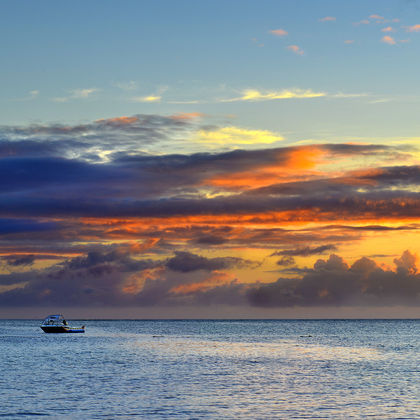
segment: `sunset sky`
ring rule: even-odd
[[[1,2],[0,27],[2,62],[0,69],[0,317],[40,317],[59,311],[74,317],[168,318],[337,317],[420,317],[420,308],[420,109],[420,1],[400,0],[152,1],[5,1]]]

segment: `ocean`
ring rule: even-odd
[[[0,320],[0,418],[96,419],[349,419],[353,418],[394,419],[420,419],[420,320],[146,320],[92,320],[70,322],[75,325],[86,324],[86,334],[46,334],[39,328],[40,320]]]

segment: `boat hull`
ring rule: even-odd
[[[46,333],[83,333],[85,332],[84,328],[74,328],[62,326],[41,326],[41,329]]]

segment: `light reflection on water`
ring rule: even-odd
[[[0,415],[9,418],[43,417],[62,418],[262,418],[361,418],[369,416],[376,418],[420,418],[419,398],[420,392],[419,343],[420,321],[86,321],[87,331],[85,335],[50,335],[42,333],[37,321],[0,321]]]

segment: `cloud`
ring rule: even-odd
[[[362,20],[354,23],[355,26],[364,25],[370,24],[370,21],[366,19],[364,19]]]
[[[250,130],[232,126],[230,127],[224,127],[213,130],[202,130],[198,131],[195,137],[196,141],[200,143],[210,143],[218,146],[239,145],[250,145],[271,144],[285,139],[281,136],[267,130]]]
[[[262,101],[282,99],[301,99],[323,97],[328,95],[324,92],[316,92],[310,89],[285,89],[278,91],[270,91],[262,92],[256,89],[248,89],[244,90],[242,96],[235,98],[223,100],[223,102],[248,101],[254,102],[255,101]]]
[[[318,20],[321,22],[329,22],[336,21],[336,18],[331,16],[328,16],[324,17]]]
[[[138,86],[137,82],[133,81],[130,81],[126,82],[118,82],[114,83],[114,86],[122,90],[127,91],[132,91],[137,89],[138,87]]]
[[[30,155],[67,157],[73,159],[82,158],[88,160],[104,161],[109,159],[109,154],[117,151],[121,153],[130,151],[136,153],[140,150],[144,151],[166,142],[174,142],[178,137],[189,138],[189,132],[194,128],[194,118],[178,118],[144,114],[142,115],[124,116],[98,120],[90,123],[70,125],[52,124],[21,126],[6,126],[0,127],[0,156],[15,156]]]
[[[196,112],[184,113],[181,112],[173,114],[170,118],[171,118],[175,120],[193,120],[204,116],[204,114],[200,112]]]
[[[387,27],[383,28],[380,30],[383,32],[395,32],[395,29],[390,26]]]
[[[373,14],[369,16],[369,19],[377,20],[381,21],[379,20],[384,20],[384,17],[380,15],[376,14]]]
[[[353,44],[354,42],[354,40],[345,40],[344,43],[347,44]]]
[[[136,102],[160,102],[162,98],[162,96],[158,95],[148,95],[150,96],[133,97],[132,96],[131,101]]]
[[[69,91],[70,93],[68,96],[51,98],[55,102],[61,102],[63,103],[73,99],[85,99],[89,98],[95,93],[99,92],[100,90],[101,89],[93,88],[78,88]]]
[[[234,257],[227,257],[207,258],[183,251],[177,251],[174,256],[166,262],[166,267],[174,271],[183,272],[188,272],[200,270],[212,271],[226,269],[234,267],[244,267],[252,265],[251,261],[246,261],[240,258]]]
[[[86,88],[84,89],[75,89],[70,92],[72,93],[71,97],[77,99],[81,99],[90,97],[93,93],[95,93],[99,91],[99,89],[95,88]]]
[[[38,90],[32,90],[28,92],[28,93],[25,97],[17,99],[14,100],[18,101],[22,101],[21,102],[34,100],[35,99],[40,95],[40,91]]]
[[[414,25],[406,27],[406,31],[409,32],[420,32],[420,24],[415,24],[417,25]]]
[[[327,244],[329,245],[325,245],[314,247],[307,246],[302,248],[293,249],[278,251],[270,255],[273,256],[308,256],[320,254],[324,253],[328,251],[334,251],[337,249],[335,245]]]
[[[394,270],[382,268],[373,260],[366,257],[360,258],[350,266],[341,257],[331,254],[327,261],[320,259],[301,278],[291,279],[280,279],[276,282],[259,286],[248,291],[248,295],[250,303],[257,306],[298,306],[345,305],[368,305],[375,306],[403,304],[408,305],[418,305],[420,293],[420,277],[417,273],[416,262],[418,257],[406,250],[400,258],[394,260],[395,266]]]
[[[286,47],[288,48],[287,49],[293,52],[298,55],[304,55],[304,52],[299,46],[295,45],[290,45]]]
[[[21,255],[19,256],[11,256],[3,257],[3,258],[9,266],[15,266],[13,267],[22,266],[29,266],[33,264],[35,260],[35,256],[33,255]]]
[[[381,40],[381,41],[390,45],[396,45],[396,42],[394,38],[388,35],[385,35]]]
[[[288,32],[285,30],[281,29],[277,29],[275,30],[270,30],[270,33],[274,35],[282,37],[288,35]]]
[[[278,262],[277,260],[277,265],[283,266],[287,266],[294,265],[295,263],[295,261],[293,257],[289,256],[283,256]]]

